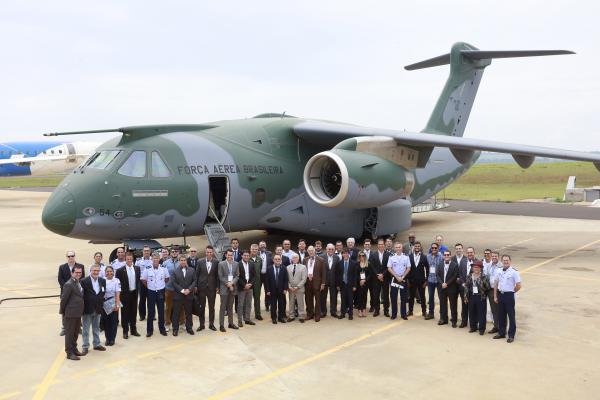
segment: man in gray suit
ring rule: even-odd
[[[294,306],[295,302],[297,300],[299,320],[303,324],[306,317],[305,308],[305,285],[307,278],[307,269],[305,265],[299,263],[300,257],[297,253],[292,254],[291,264],[287,266],[289,290],[288,289],[289,303],[289,309],[287,322],[290,322],[294,320]]]
[[[183,254],[179,256],[179,267],[175,268],[173,272],[173,284],[174,288],[173,295],[173,336],[177,336],[179,325],[177,324],[182,306],[183,306],[185,314],[185,320],[186,332],[191,335],[194,335],[192,318],[193,296],[195,285],[194,268],[187,268],[187,257]]]
[[[65,283],[62,289],[59,313],[63,316],[65,329],[65,351],[67,355],[67,359],[74,360],[80,360],[79,356],[85,355],[77,350],[77,341],[81,326],[81,320],[84,309],[84,304],[83,289],[79,282],[83,272],[83,267],[80,265],[74,265],[71,270],[72,276],[70,280]]]
[[[220,298],[220,311],[219,315],[220,329],[221,332],[226,332],[224,325],[224,320],[225,312],[227,312],[228,318],[228,327],[231,329],[239,329],[233,322],[233,304],[235,296],[237,292],[237,284],[239,276],[239,267],[237,262],[233,258],[233,250],[227,249],[225,256],[225,260],[220,262],[218,265],[218,271]]]
[[[196,280],[197,296],[200,307],[199,316],[199,320],[200,326],[197,331],[205,330],[205,312],[208,299],[209,319],[209,329],[216,331],[214,324],[215,316],[215,306],[216,294],[219,286],[218,277],[218,260],[214,256],[214,250],[212,246],[208,245],[205,252],[205,257],[199,260],[196,269]]]

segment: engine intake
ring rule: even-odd
[[[329,207],[364,208],[376,207],[403,197],[409,196],[414,186],[414,177],[410,171],[390,161],[375,155],[350,150],[334,149],[314,155],[308,162],[304,170],[304,184],[308,195],[318,204]]]

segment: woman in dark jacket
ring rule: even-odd
[[[367,282],[369,281],[371,272],[367,258],[365,253],[361,251],[358,256],[359,266],[357,277],[358,281],[357,288],[358,293],[357,297],[358,303],[357,301],[358,315],[360,317],[366,317],[367,315],[366,307],[367,301],[368,286]]]

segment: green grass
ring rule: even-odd
[[[532,165],[529,169],[523,169],[515,164],[479,164],[474,166],[462,177],[445,190],[445,198],[454,199],[513,201],[528,199],[541,199],[545,198],[562,199],[566,185],[568,177],[574,174],[577,178],[576,187],[585,187],[600,185],[600,174],[591,163],[575,162],[562,162],[560,163],[541,163]]]
[[[38,187],[54,187],[58,185],[62,180],[65,176],[50,176],[46,177],[4,177],[0,178],[0,188],[15,188]]]

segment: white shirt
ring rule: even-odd
[[[124,261],[120,261],[117,259],[116,259],[111,263],[111,267],[112,265],[114,271],[115,271],[120,268],[124,267],[126,264],[126,262]]]
[[[184,279],[186,277],[186,273],[187,267],[183,268],[181,268]]]
[[[95,293],[97,294],[100,292],[100,288],[99,281],[98,279],[94,279],[94,278],[90,276],[90,278],[92,282],[92,286]]]
[[[387,268],[392,268],[393,272],[399,276],[403,276],[407,269],[410,268],[410,261],[408,256],[404,254],[394,255],[389,257]]]
[[[206,259],[206,262],[207,272],[210,273],[212,267],[212,263],[211,260]]]
[[[308,275],[312,276],[313,275],[314,267],[314,259],[312,258],[310,258],[308,262]]]
[[[420,261],[421,253],[413,253],[413,255],[415,266],[417,266],[418,265]]]
[[[448,273],[450,263],[444,263],[444,274],[443,279],[444,277],[444,281],[443,283],[447,282],[446,281],[447,271]]]
[[[143,270],[141,274],[141,279],[146,281],[147,286],[148,290],[156,291],[160,290],[165,289],[166,283],[166,279],[170,277],[167,269],[161,266],[156,267],[158,268],[148,268]]]
[[[267,268],[267,256],[266,252],[261,252],[260,255],[261,261],[262,259],[261,274],[266,274]]]
[[[106,286],[105,299],[108,299],[115,296],[117,292],[121,291],[120,279],[113,277],[113,279],[109,280],[107,278],[106,282]]]
[[[474,260],[471,260],[467,259],[467,275],[469,275],[471,270],[472,265],[474,262]]]
[[[505,270],[501,269],[498,273],[498,290],[502,292],[514,292],[516,284],[522,282],[519,273],[511,266]]]
[[[384,252],[378,252],[379,260],[381,265],[383,262],[383,258],[385,254],[385,250]]]
[[[331,270],[333,262],[333,259],[334,255],[330,256],[328,256],[328,266],[330,270]]]
[[[242,261],[243,266],[244,270],[245,276],[247,283],[252,283],[250,282],[249,281],[250,277],[249,276],[249,267],[248,263],[246,263]]]
[[[132,291],[136,290],[135,274],[135,270],[133,266],[134,265],[130,266],[125,265],[126,271],[128,276],[129,290]]]
[[[140,267],[140,270],[143,271],[143,270],[148,268],[152,268],[153,265],[152,260],[151,258],[146,259],[142,258],[137,260],[136,259],[135,265]]]

